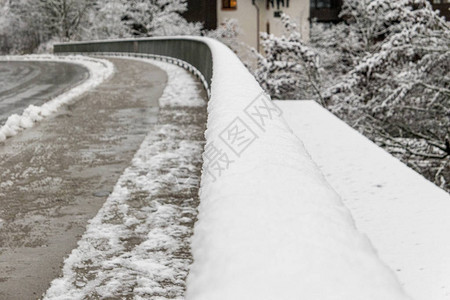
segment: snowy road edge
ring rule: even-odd
[[[114,66],[109,60],[99,59],[77,55],[64,56],[46,55],[27,55],[23,56],[4,56],[0,57],[0,61],[46,61],[72,63],[78,64],[88,69],[89,73],[89,78],[66,92],[54,98],[40,106],[31,105],[26,108],[21,115],[15,114],[9,116],[6,122],[0,128],[0,142],[4,141],[8,138],[16,135],[25,129],[33,127],[35,123],[40,121],[46,117],[57,111],[59,107],[70,102],[73,99],[94,88],[100,84],[114,73]]]
[[[115,185],[113,190],[95,217],[90,219],[85,232],[69,256],[64,261],[62,277],[54,279],[43,297],[45,300],[84,299],[96,295],[101,298],[108,297],[115,297],[131,292],[126,289],[132,286],[133,299],[168,299],[161,295],[180,300],[184,292],[184,280],[189,270],[191,257],[180,257],[177,253],[181,248],[186,246],[180,238],[180,234],[190,236],[192,228],[184,223],[196,218],[196,210],[188,206],[184,207],[159,202],[158,193],[160,188],[170,184],[181,193],[198,184],[199,178],[178,179],[179,173],[190,169],[192,164],[201,159],[203,142],[183,141],[176,147],[172,144],[177,141],[172,139],[177,132],[176,127],[170,124],[156,124],[154,129],[147,135],[132,159],[130,166],[125,169]],[[205,101],[201,98],[197,97],[195,87],[197,83],[188,71],[175,65],[150,59],[128,57],[120,59],[134,60],[155,65],[168,73],[168,82],[158,102],[161,109],[205,107]],[[143,240],[131,250],[125,250],[126,239],[134,231],[129,228],[136,227],[138,231],[144,232],[154,225]],[[146,199],[147,207],[143,207],[138,219],[131,203],[136,194],[149,193]],[[162,174],[160,169],[169,164],[172,159],[181,164],[168,173]],[[110,223],[116,213],[121,215],[124,222]],[[89,280],[76,272],[83,269],[89,270]]]

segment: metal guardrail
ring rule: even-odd
[[[211,50],[208,45],[201,41],[197,40],[178,38],[175,39],[171,38],[148,38],[144,39],[119,40],[107,41],[95,41],[54,44],[54,54],[71,53],[100,53],[104,54],[109,53],[116,55],[120,53],[139,57],[139,54],[149,54],[142,57],[161,58],[167,57],[170,62],[180,65],[197,75],[199,73],[204,77],[202,81],[206,84],[205,88],[209,91],[211,84],[213,71],[212,69],[213,63]],[[193,66],[199,72],[192,71]],[[180,61],[188,63],[184,66]]]

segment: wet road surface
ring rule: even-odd
[[[82,66],[70,63],[34,61],[0,61],[0,124],[1,126],[12,113],[21,114],[23,110],[31,104],[36,105],[40,105],[87,79],[89,74],[88,70]]]
[[[46,291],[51,281],[60,275],[63,260],[76,246],[77,241],[83,233],[88,220],[95,216],[133,156],[157,118],[158,102],[167,81],[166,73],[155,66],[141,62],[119,59],[111,59],[117,70],[113,76],[95,89],[83,95],[34,127],[0,144],[0,299],[37,299]]]

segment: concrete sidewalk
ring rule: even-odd
[[[157,119],[158,101],[166,84],[167,76],[165,72],[152,65],[129,60],[111,59],[118,70],[113,76],[94,90],[80,97],[51,117],[0,145],[0,299],[37,299],[48,287],[50,282],[60,274],[63,258],[74,248],[88,221],[97,213],[125,168],[129,165],[134,154]]]

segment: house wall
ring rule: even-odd
[[[276,1],[274,1],[275,5],[273,9],[271,5],[268,11],[264,6],[266,14],[265,20],[266,19],[265,23],[269,22],[270,26],[270,32],[277,36],[283,35],[284,30],[279,17],[274,17],[274,12],[281,11],[290,16],[292,20],[296,22],[301,33],[303,38],[307,40],[309,37],[309,24],[310,0],[289,0],[289,8],[279,7],[281,8],[277,10]],[[264,30],[265,32],[266,25],[264,25]]]
[[[237,0],[237,9],[233,10],[227,10],[222,8],[222,0],[217,0],[217,18],[218,26],[226,19],[237,19],[242,30],[243,31],[240,37],[241,41],[252,47],[256,48],[257,40],[257,13],[255,8],[252,4],[252,0]],[[262,6],[261,4],[263,1],[257,0],[258,6]]]
[[[269,24],[270,29],[270,33],[279,36],[283,34],[283,29],[280,18],[273,16],[275,12],[280,11],[288,15],[297,23],[302,34],[302,35],[306,41],[309,37],[309,15],[310,7],[309,0],[289,0],[289,7],[277,7],[277,0],[274,0],[274,8],[270,4],[269,8],[266,0],[256,0],[255,2],[258,7],[260,12],[259,25],[259,32],[267,32],[267,24]],[[217,0],[217,19],[218,25],[226,19],[232,18],[237,19],[243,32],[241,35],[241,40],[245,43],[254,48],[257,48],[257,41],[259,34],[257,30],[257,14],[255,6],[253,6],[251,0],[237,0],[237,9],[234,10],[222,9],[222,0]]]

